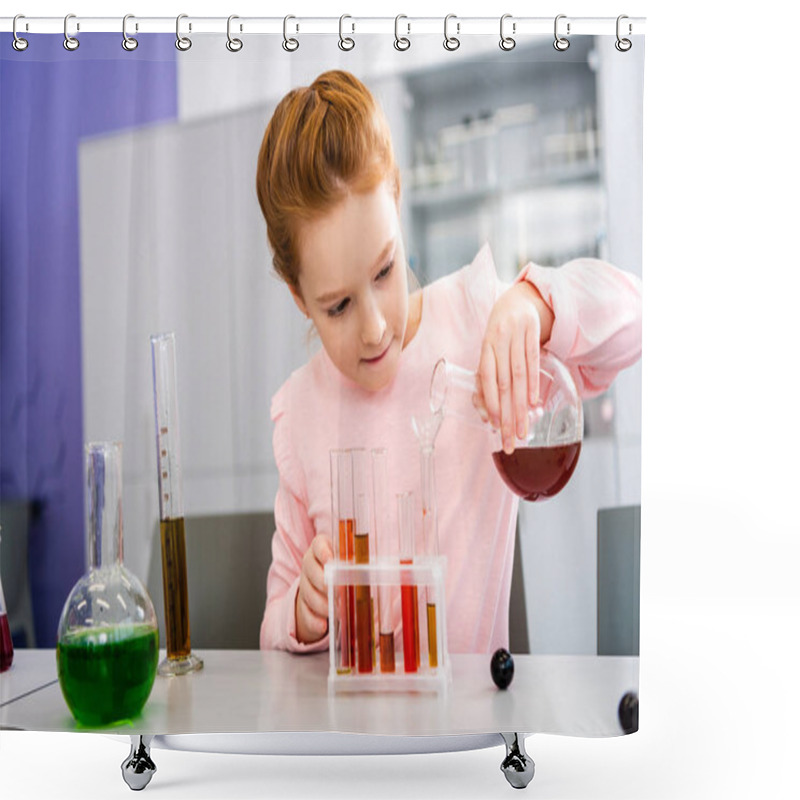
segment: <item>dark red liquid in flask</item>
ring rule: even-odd
[[[527,501],[534,501],[548,498],[558,493],[568,482],[576,467],[581,448],[581,441],[568,444],[545,447],[519,447],[510,455],[501,450],[493,453],[494,462],[503,480],[510,489]]]
[[[0,672],[3,672],[10,668],[13,660],[13,645],[11,637],[7,614],[3,612],[0,615]]]

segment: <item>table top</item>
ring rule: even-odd
[[[71,717],[58,684],[54,649],[18,649],[11,669],[0,675],[0,728],[62,732],[89,730],[128,734],[234,733],[318,731],[408,736],[448,735],[508,731],[541,732],[583,736],[610,736],[622,733],[617,716],[619,701],[627,691],[638,691],[638,657],[531,655],[515,655],[515,677],[508,690],[498,690],[491,680],[487,655],[451,655],[452,680],[445,692],[330,692],[328,686],[329,654],[298,655],[275,651],[216,650],[196,651],[204,661],[204,669],[186,676],[170,678],[156,677],[152,692],[141,714],[134,720],[100,729],[83,728]]]

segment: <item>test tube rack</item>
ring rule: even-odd
[[[368,564],[357,564],[335,561],[328,562],[324,568],[329,603],[330,663],[328,686],[330,692],[359,691],[396,691],[445,692],[451,681],[451,670],[447,646],[444,581],[446,557],[419,557],[411,563],[402,563],[396,558],[379,559]],[[380,655],[372,659],[372,670],[368,672],[358,671],[356,664],[343,666],[341,604],[337,601],[338,593],[349,587],[369,587],[371,596],[377,599],[379,587],[395,588],[398,598],[402,587],[416,587],[418,602],[419,665],[416,671],[406,672],[404,662],[404,651],[395,649],[394,672],[381,671]],[[426,604],[432,602],[435,610],[436,667],[430,666],[429,659]],[[378,643],[377,613],[372,613],[372,641]],[[402,620],[401,629],[395,637],[395,647],[403,643]]]

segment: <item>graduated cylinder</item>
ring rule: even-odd
[[[185,531],[180,448],[175,341],[174,332],[151,336],[151,344],[158,475],[162,570],[167,655],[158,668],[159,675],[170,677],[187,674],[203,668],[203,661],[191,651]]]

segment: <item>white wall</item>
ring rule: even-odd
[[[84,411],[86,439],[123,439],[126,564],[138,574],[146,574],[151,536],[158,513],[150,334],[175,331],[186,515],[255,511],[271,507],[278,484],[272,453],[269,402],[284,378],[308,357],[307,328],[284,286],[272,273],[264,226],[254,193],[254,166],[268,108],[232,113],[200,123],[164,124],[84,143],[80,155]]]
[[[618,375],[610,394],[614,407],[614,437],[586,440],[574,478],[560,495],[542,504],[520,504],[521,546],[531,652],[592,654],[596,652],[597,532],[596,509],[641,503],[641,399],[642,361]],[[642,276],[642,108],[644,41],[625,54],[615,50],[613,37],[596,38],[598,101],[598,114],[603,140],[603,175],[607,197],[606,258],[613,264]]]

